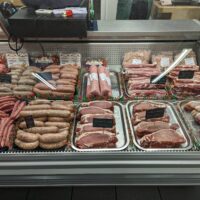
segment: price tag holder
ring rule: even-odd
[[[158,108],[154,109],[148,110],[146,112],[146,119],[159,118],[163,117],[165,113],[165,108]]]
[[[52,73],[50,72],[45,72],[41,73],[38,73],[38,75],[39,75],[44,79],[48,81],[48,80],[52,80],[53,78],[52,77]]]
[[[112,128],[113,126],[113,119],[102,119],[94,118],[93,121],[93,127],[109,128]]]
[[[194,75],[194,71],[188,70],[186,71],[180,71],[178,77],[180,79],[193,79]]]
[[[7,53],[9,54],[6,54],[6,58],[8,67],[11,68],[12,68],[13,65],[18,65],[19,63],[19,65],[23,64],[24,65],[29,66],[29,57],[27,53],[11,54]]]
[[[11,83],[12,82],[12,78],[11,75],[7,74],[0,74],[0,82],[3,83]]]
[[[27,128],[31,128],[36,126],[35,125],[34,120],[32,116],[28,116],[24,118],[24,119],[26,123]]]
[[[156,81],[158,82],[154,84],[166,84],[167,78],[165,75],[163,78],[162,78],[158,81]],[[152,82],[156,77],[157,79],[157,75],[152,75],[150,81],[151,84]]]

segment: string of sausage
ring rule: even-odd
[[[13,122],[18,118],[20,113],[25,105],[26,105],[25,102],[23,102],[17,101],[14,105],[14,107],[12,103],[13,108],[10,117],[6,117],[1,119],[0,126],[0,147],[7,147],[12,148],[12,143],[10,143],[10,139],[12,135],[13,131]]]

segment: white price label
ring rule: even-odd
[[[90,76],[91,81],[95,81],[94,80],[98,81],[98,77],[97,73],[91,73]]]
[[[59,56],[60,58],[60,63],[61,65],[70,64],[76,64],[80,66],[81,66],[81,54],[77,53],[68,54],[62,53],[61,52]]]
[[[164,58],[161,58],[161,64],[160,62],[161,66],[162,67],[169,67],[170,63],[170,59],[166,57],[162,57]]]
[[[24,65],[28,66],[30,65],[29,62],[29,58],[27,53],[21,53],[17,54],[6,54],[6,58],[8,67],[10,68],[14,65]]]
[[[139,64],[142,64],[142,61],[139,59],[133,59],[132,62],[132,64],[137,64],[135,65]]]
[[[107,78],[105,73],[100,73],[99,76],[102,81],[106,81],[106,77]]]
[[[187,58],[184,60],[186,65],[195,65],[195,62],[193,57],[189,57],[191,58]]]

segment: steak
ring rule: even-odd
[[[115,118],[113,114],[85,114],[87,115],[82,115],[81,118],[80,123],[83,124],[89,123],[93,123],[93,119],[95,118],[100,119],[113,119],[111,120],[115,121]]]
[[[78,122],[76,129],[76,135],[81,135],[83,133],[88,132],[103,131],[107,131],[115,133],[116,129],[115,131],[115,126],[112,128],[105,128],[97,127],[93,127],[93,123],[83,124],[79,124]]]
[[[137,104],[133,107],[133,113],[138,112],[150,110],[158,108],[165,108],[166,110],[166,106],[165,104],[150,102],[152,101],[147,101],[149,102],[141,102]]]
[[[177,124],[173,124],[171,125],[168,123],[160,121],[156,121],[154,122],[141,122],[139,125],[135,127],[136,135],[139,137],[143,137],[145,135],[150,134],[154,132],[158,131],[162,129],[173,129],[175,130],[179,128],[179,125]]]
[[[100,107],[98,108],[113,110],[114,105],[113,104],[112,102],[108,101],[92,101],[90,102],[82,104],[85,106],[91,106]]]
[[[142,111],[144,112],[138,112],[133,114],[132,120],[132,124],[135,125],[136,125],[143,121],[149,121],[147,122],[152,121],[150,122],[156,121],[160,121],[168,123],[170,122],[170,118],[169,115],[165,114],[164,116],[160,118],[156,118],[146,119],[146,111]]]
[[[176,148],[180,147],[180,145],[186,142],[184,138],[178,134],[175,130],[171,129],[163,129],[148,135],[146,135],[141,139],[140,144],[142,147],[147,148]]]
[[[148,90],[128,90],[128,92],[131,97],[131,98],[142,97],[152,97],[157,98],[161,99],[159,98],[164,98],[168,95],[166,90],[162,89],[163,90],[159,89],[152,89]]]
[[[118,140],[115,133],[113,133],[106,131],[96,131],[94,132],[88,132],[84,133],[77,137],[76,142],[76,146],[82,149],[97,148],[109,148],[116,147],[116,144]]]
[[[107,109],[103,109],[99,107],[93,106],[89,106],[91,107],[81,107],[79,111],[80,115],[93,114],[112,114],[112,111],[111,111]]]

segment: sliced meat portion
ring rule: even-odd
[[[165,114],[163,117],[159,118],[152,118],[147,120],[146,117],[146,111],[142,111],[144,112],[138,112],[133,114],[132,121],[133,125],[137,125],[139,123],[143,121],[153,121],[151,122],[156,121],[160,121],[169,123],[170,122],[170,118],[169,115]]]
[[[81,107],[79,111],[80,115],[93,114],[112,114],[112,111],[111,111],[107,109],[103,109],[99,107],[93,106],[89,106],[91,107]]]
[[[161,99],[159,98],[165,98],[168,94],[166,90],[162,89],[152,89],[148,90],[128,90],[128,92],[131,97],[131,98],[142,97],[153,97]]]
[[[146,135],[141,139],[140,143],[142,147],[147,148],[176,148],[180,147],[180,145],[186,142],[184,138],[178,134],[175,130],[171,129],[163,129],[148,135]]]
[[[82,116],[81,117],[80,123],[83,124],[89,123],[93,123],[93,120],[94,118],[99,119],[112,119],[114,123],[115,118],[113,114],[87,114]]]
[[[137,104],[133,107],[133,113],[138,112],[150,110],[158,108],[165,108],[166,110],[166,105],[161,103],[157,103],[148,101],[149,102],[141,102]]]
[[[112,128],[105,128],[97,127],[93,127],[93,123],[83,124],[79,124],[78,122],[76,129],[76,134],[79,135],[86,132],[90,132],[101,131],[107,131],[115,133],[115,126]]]
[[[100,107],[98,108],[113,110],[113,106],[114,106],[112,102],[108,101],[93,101],[83,104],[85,106],[91,106]]]
[[[179,128],[179,125],[177,124],[173,124],[171,125],[168,123],[160,121],[156,121],[154,122],[141,122],[139,125],[135,127],[136,135],[139,137],[143,137],[145,135],[150,134],[154,132],[158,131],[162,129],[173,129],[175,130]]]
[[[76,146],[82,149],[97,148],[110,148],[115,147],[118,140],[115,133],[113,133],[106,131],[96,131],[94,132],[88,132],[81,134],[78,138],[77,136],[76,142]]]

